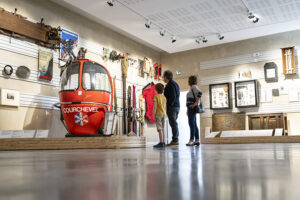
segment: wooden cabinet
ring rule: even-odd
[[[278,113],[280,114],[266,114],[254,115],[250,115],[248,116],[249,130],[253,130],[270,129],[283,128],[284,130],[285,135],[287,135],[287,122],[286,115],[282,113]]]
[[[245,130],[245,127],[246,117],[245,113],[220,113],[216,114],[213,114],[212,117],[212,131],[219,131],[238,130]]]

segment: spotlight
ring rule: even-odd
[[[161,29],[160,34],[162,36],[164,36],[166,32],[166,30],[165,29]]]
[[[176,36],[172,36],[171,39],[173,44],[174,43],[176,42]]]
[[[208,41],[204,36],[200,36],[199,40],[202,40],[203,43],[207,43]]]
[[[249,11],[248,14],[248,18],[251,22],[256,23],[258,23],[259,19],[260,18],[253,13]]]
[[[222,40],[224,39],[224,35],[221,35],[219,32],[218,37],[219,38],[217,39]]]
[[[149,18],[145,24],[146,28],[150,28],[150,27],[152,23],[152,22]]]
[[[207,43],[209,41],[203,36],[201,36],[194,41],[198,44],[200,44],[202,40],[203,43]]]
[[[108,0],[107,3],[109,6],[114,6],[114,4],[115,0]]]

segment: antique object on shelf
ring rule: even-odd
[[[248,107],[254,107],[258,106],[258,102],[257,85],[257,81],[255,80],[252,80],[248,81],[241,81],[235,82],[235,107],[239,108]]]
[[[53,52],[51,51],[44,50],[40,49],[39,51],[38,66],[38,79],[40,80],[47,81],[51,81],[53,76]]]
[[[286,47],[281,49],[282,53],[283,72],[283,74],[287,75],[292,74],[296,74],[295,65],[295,56],[294,47]]]
[[[249,130],[271,129],[281,128],[283,128],[285,136],[286,134],[287,136],[287,118],[286,114],[281,113],[277,113],[275,114],[265,114],[249,115],[248,118]]]
[[[85,56],[87,52],[87,49],[86,49],[82,47],[81,47],[79,51],[78,50],[77,59],[85,59]]]
[[[108,48],[104,48],[103,46],[102,56],[102,60],[106,63],[108,61],[109,57],[109,49]]]
[[[12,75],[13,71],[13,69],[11,65],[5,65],[5,67],[3,69],[3,75],[6,77],[10,77]]]
[[[118,52],[114,50],[112,51],[111,52],[109,56],[109,59],[113,62],[121,59],[119,58],[122,58],[121,55],[117,53]]]
[[[39,45],[46,47],[55,49],[59,48],[60,40],[60,27],[54,28],[50,26],[43,23],[44,19],[41,19],[40,23],[35,23],[28,20],[24,17],[16,13],[18,9],[15,9],[15,12],[9,12],[0,7],[0,33],[9,36],[17,38],[23,39],[27,38],[35,41]]]
[[[30,74],[30,69],[28,67],[24,66],[19,66],[16,71],[16,75],[18,78],[27,79],[29,78]]]
[[[277,65],[273,62],[269,62],[264,65],[264,69],[265,81],[268,83],[274,82],[278,82],[278,69]]]
[[[212,130],[213,132],[217,131],[234,130],[245,130],[245,127],[246,117],[245,113],[216,113],[212,115]]]
[[[211,84],[209,85],[210,103],[210,108],[213,109],[227,109],[231,108],[230,89],[231,86],[230,83],[222,83],[220,84]]]

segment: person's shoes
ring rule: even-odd
[[[193,141],[189,141],[186,145],[187,146],[194,146],[194,142]]]
[[[168,144],[166,145],[168,146],[178,146],[180,144],[177,142],[172,141]]]
[[[200,142],[199,141],[195,141],[194,144],[194,145],[199,146],[200,144]]]
[[[153,146],[153,148],[164,148],[166,146],[165,143],[161,142],[159,143],[158,144]]]

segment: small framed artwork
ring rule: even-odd
[[[251,80],[249,81],[241,81],[235,82],[235,107],[239,108],[254,107],[258,106],[258,102],[257,85],[257,81],[255,80]]]
[[[283,74],[288,75],[292,74],[296,74],[295,65],[295,56],[294,47],[288,47],[286,48],[282,48],[282,54],[283,70]]]
[[[268,62],[270,63],[266,63],[264,66],[265,81],[268,83],[274,82],[278,82],[278,69],[277,65],[273,62]]]
[[[230,89],[230,83],[222,83],[220,84],[213,84],[209,85],[210,99],[210,108],[215,110],[222,109],[227,109],[231,108]]]

